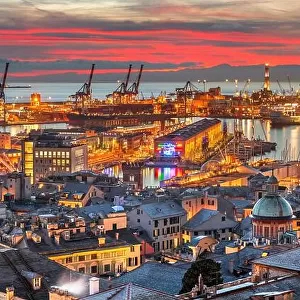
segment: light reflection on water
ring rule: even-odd
[[[247,119],[245,120],[241,120],[241,126],[246,137],[251,139],[253,135],[253,121],[254,123],[254,137],[265,140],[265,134],[268,141],[277,143],[276,151],[268,152],[262,157],[268,157],[274,159],[284,159],[285,157],[289,160],[296,160],[300,158],[300,126],[289,126],[281,128],[271,128],[269,121],[264,121]],[[143,183],[144,187],[149,186],[159,186],[160,181],[168,179],[175,176],[181,176],[186,172],[182,169],[178,168],[145,168],[143,171]],[[109,168],[105,171],[112,175],[115,174],[121,178],[122,178],[122,172],[120,167],[116,168]],[[228,132],[233,132],[234,128],[234,119],[223,119],[222,122],[227,122]],[[256,159],[260,159],[260,155],[254,158]]]
[[[257,120],[246,119],[248,120],[241,120],[241,126],[246,137],[251,139],[253,135],[253,121],[254,123],[254,137],[264,139],[266,135],[268,141],[275,142],[277,143],[277,150],[266,154],[264,157],[268,157],[278,159],[296,160],[300,158],[300,126],[289,126],[281,128],[271,128],[269,121],[261,122]],[[184,172],[184,170],[179,168],[145,168],[143,171],[143,180],[144,186],[159,186],[159,182],[175,176],[181,176]],[[10,132],[13,136],[20,132],[28,132],[33,129],[43,129],[52,128],[63,129],[69,126],[65,123],[59,123],[55,124],[41,124],[19,125],[0,127],[0,131]],[[122,171],[120,165],[105,169],[105,172],[111,176],[123,177]],[[228,132],[233,132],[234,128],[234,119],[221,120],[227,123]]]

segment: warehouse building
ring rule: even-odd
[[[222,140],[223,136],[221,121],[217,119],[209,119],[205,118],[192,124],[185,127],[177,130],[169,134],[155,139],[154,144],[155,153],[156,157],[161,158],[175,158],[177,157],[186,160],[195,160],[202,157],[205,151],[206,151],[210,148],[213,148],[216,144]]]

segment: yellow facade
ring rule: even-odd
[[[72,199],[74,200],[68,199],[61,199],[58,201],[58,205],[65,206],[72,208],[81,208],[85,206],[81,200]]]
[[[184,159],[191,160],[193,160],[200,157],[203,151],[202,146],[204,137],[208,137],[209,143],[209,148],[213,148],[216,144],[222,140],[223,136],[221,125],[221,122],[211,126],[211,127],[206,130],[200,132],[184,142],[185,147],[184,152]]]
[[[31,184],[33,184],[33,175],[34,171],[33,160],[34,146],[34,142],[32,141],[24,141],[23,148],[24,146],[23,152],[23,172],[27,175],[31,177]]]
[[[129,245],[109,247],[101,246],[97,249],[85,250],[78,251],[74,250],[68,253],[52,254],[47,257],[56,262],[73,270],[84,273],[93,275],[112,274],[116,274],[125,271],[131,271],[140,266],[141,263],[140,258],[140,244],[135,245]]]

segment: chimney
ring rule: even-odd
[[[94,277],[93,277],[89,279],[89,295],[93,295],[97,293],[99,293],[100,289],[100,278]]]
[[[60,245],[60,235],[56,235],[58,234],[54,235],[54,240],[56,245]]]
[[[116,240],[118,241],[119,239],[119,234],[120,233],[116,232],[115,235]]]
[[[6,287],[6,300],[13,300],[14,298],[14,287],[12,286],[8,287]]]
[[[98,240],[98,245],[101,246],[105,245],[105,241],[106,243],[105,238],[106,237],[99,237]]]

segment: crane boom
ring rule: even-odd
[[[288,74],[287,77],[290,89],[290,93],[293,93],[293,88],[291,82],[290,77]]]
[[[142,64],[140,68],[140,70],[136,84],[136,92],[138,95],[138,91],[141,77],[144,65]]]
[[[283,96],[285,94],[285,90],[283,89],[278,79],[277,82],[277,83],[282,94]]]
[[[6,63],[6,65],[2,81],[0,88],[0,100],[1,98],[3,99],[5,98],[4,91],[4,87],[5,89],[6,82],[8,71],[9,63]]]
[[[126,79],[125,86],[125,90],[127,90],[128,85],[131,72],[132,66],[132,64],[130,64],[129,67]]]
[[[93,76],[95,65],[96,64],[92,64],[92,68],[91,69],[89,78],[88,83],[88,88],[90,88]]]

